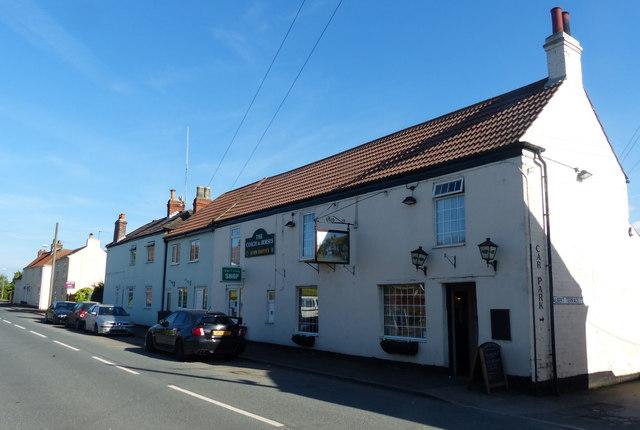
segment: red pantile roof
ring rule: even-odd
[[[513,147],[542,111],[561,83],[546,87],[547,79],[529,85],[392,134],[313,163],[257,182],[223,194],[170,233],[168,237],[201,230],[222,222],[283,207],[307,200],[344,192],[377,183],[430,170],[445,165]]]
[[[53,255],[52,252],[43,252],[34,260],[24,268],[40,267],[50,265],[52,264]],[[56,261],[69,255],[77,250],[59,249],[56,253]]]

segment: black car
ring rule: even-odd
[[[85,301],[76,303],[72,310],[68,314],[65,322],[65,326],[69,328],[75,328],[79,330],[84,330],[84,319],[87,312],[93,305],[98,304],[98,302]]]
[[[178,360],[183,361],[193,355],[221,355],[234,358],[245,351],[245,336],[247,329],[242,323],[242,318],[228,316],[223,313],[203,310],[179,310],[171,314],[166,318],[148,329],[145,339],[145,349],[151,353],[157,349],[173,352]]]
[[[61,324],[65,323],[68,313],[72,310],[76,303],[68,301],[54,301],[51,305],[45,312],[44,322],[47,323]]]

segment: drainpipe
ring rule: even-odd
[[[553,382],[554,394],[559,395],[558,382],[555,331],[555,310],[553,302],[554,292],[553,278],[552,257],[550,221],[549,196],[548,189],[548,172],[547,165],[541,154],[541,149],[539,148],[534,150],[534,155],[540,162],[542,166],[544,210],[543,217],[545,221],[547,256],[547,264],[549,281],[550,309],[549,316],[550,320],[551,340],[552,367],[553,373]]]
[[[166,282],[167,264],[168,243],[166,239],[164,239],[165,246],[164,253],[163,273],[162,284],[161,310],[162,311],[164,311],[165,305],[165,286]]]

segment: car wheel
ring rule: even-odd
[[[183,341],[181,339],[177,340],[175,344],[174,351],[175,356],[178,361],[186,361],[187,357],[185,353]]]
[[[99,334],[98,325],[96,324],[94,324],[93,331],[94,334],[97,335]]]
[[[44,319],[44,323],[47,324],[49,324],[49,321],[47,316],[45,315]]]
[[[154,342],[153,335],[150,333],[149,332],[146,336],[145,343],[145,348],[147,352],[155,352],[156,350],[156,348]]]
[[[78,320],[77,322],[76,320],[76,329],[79,330],[84,330],[84,325],[82,321]]]

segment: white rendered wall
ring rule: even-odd
[[[640,372],[640,335],[638,331],[640,294],[637,262],[640,255],[640,240],[635,232],[629,230],[626,182],[623,173],[582,88],[569,82],[562,86],[523,139],[546,149],[543,155],[548,164],[551,232],[553,252],[554,293],[556,297],[577,297],[583,299],[584,305],[555,304],[558,374],[560,378],[586,374],[609,374],[617,377]],[[576,172],[571,167],[588,170],[593,176],[580,182],[576,180]]]

